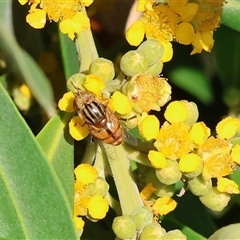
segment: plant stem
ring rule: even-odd
[[[124,149],[122,145],[118,146],[114,146],[107,144],[102,143],[104,144],[102,144],[107,156],[113,176],[119,197],[120,203],[122,209],[122,213],[125,215],[129,215],[138,207],[143,206],[143,203],[140,197],[138,189],[133,177],[132,170],[131,172],[129,161],[127,157]]]

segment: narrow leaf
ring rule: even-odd
[[[16,41],[14,37],[3,24],[0,21],[0,47],[3,52],[6,59],[8,65],[15,74],[19,73],[26,82],[30,88],[33,94],[44,109],[45,109],[49,116],[52,116],[55,111],[53,104],[53,96],[51,87],[49,81],[37,65],[29,55],[23,50],[19,46]]]
[[[74,182],[73,177],[74,160],[73,147],[73,138],[69,134],[68,123],[73,115],[68,113],[60,112],[49,120],[49,121],[44,127],[41,131],[36,138],[44,151],[47,158],[52,164],[60,180],[68,198],[71,206],[73,205],[73,192],[74,188],[73,183]]]
[[[0,97],[1,101],[0,108],[0,133],[2,137],[0,139],[0,224],[0,237],[11,239],[76,239],[75,229],[74,229],[72,213],[67,198],[55,173],[48,162],[30,130],[22,118],[8,95],[0,84]]]
[[[221,18],[222,23],[231,28],[239,32],[240,32],[240,14],[239,16],[240,8],[240,1],[238,0],[228,0],[224,6],[223,11]]]

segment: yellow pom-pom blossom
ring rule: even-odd
[[[220,18],[225,0],[215,1],[208,1],[208,0],[193,2],[187,0],[183,1],[168,0],[163,3],[159,3],[159,1],[145,1],[139,0],[138,5],[138,11],[143,11],[143,14],[141,18],[138,22],[142,22],[145,30],[147,39],[156,39],[163,45],[167,42],[169,43],[175,39],[182,44],[193,44],[193,50],[190,54],[200,53],[203,49],[210,52],[213,46],[213,31],[219,26]],[[169,52],[165,50],[165,45],[164,48],[164,52],[163,61],[169,61],[171,58],[171,53],[168,57],[164,56]],[[143,33],[145,31],[142,29],[138,31]],[[137,30],[135,27],[135,33]]]
[[[117,91],[115,92],[114,92],[108,105],[109,107],[120,114],[124,115],[129,113],[132,109],[132,105],[130,100],[129,100],[127,96],[118,91]]]
[[[81,10],[83,6],[89,6],[92,2],[92,0],[86,1],[73,0],[63,1],[36,0],[18,0],[22,5],[27,3],[32,4],[30,8],[29,14],[27,16],[27,21],[32,27],[37,28],[43,28],[45,24],[46,20],[46,15],[50,21],[60,22],[59,27],[60,25],[60,30],[64,33],[68,34],[68,36],[73,40],[75,33],[79,33],[80,31],[85,30],[90,28],[90,22],[87,16]]]
[[[165,157],[170,159],[175,160],[179,158],[183,155],[190,152],[194,149],[194,144],[191,138],[191,136],[189,132],[190,128],[189,125],[185,124],[186,123],[181,122],[170,124],[166,121],[161,127],[155,143],[154,142],[154,146],[158,149],[158,151],[164,153]]]
[[[58,105],[58,106],[61,111],[72,112],[74,111],[73,102],[75,97],[73,92],[69,91],[70,92],[65,93],[61,99],[59,100]]]
[[[159,111],[162,106],[166,104],[170,99],[171,95],[171,87],[166,80],[166,79],[156,76],[151,76],[150,74],[146,73],[142,74],[136,75],[131,79],[126,88],[127,94],[127,95],[132,103],[133,107],[133,110],[139,113],[145,112],[149,112],[150,110],[154,110]]]
[[[231,117],[228,117],[224,119],[217,124],[216,129],[217,133],[220,138],[223,138],[228,139],[233,137],[240,128],[240,119]]]
[[[95,75],[88,75],[87,74],[86,79],[83,84],[84,87],[89,91],[95,93],[96,96],[99,96],[100,93],[106,86],[103,80],[99,77]]]
[[[217,190],[220,192],[225,192],[231,194],[239,194],[240,192],[239,193],[239,188],[237,184],[234,181],[227,178],[218,178],[217,185]]]
[[[221,138],[217,138],[211,137],[207,139],[203,145],[199,147],[198,152],[198,153],[202,158],[204,162],[203,172],[202,173],[205,179],[210,179],[214,177],[222,177],[231,174],[236,164],[232,158],[230,154],[230,153],[232,146],[227,140]]]
[[[143,189],[140,193],[140,196],[142,200],[144,200],[150,197],[152,194],[153,193],[156,191],[156,188],[154,188],[152,183],[148,183]]]
[[[92,183],[96,180],[98,173],[96,169],[92,166],[88,164],[80,164],[75,168],[74,173],[76,177],[76,180],[81,183],[86,184]]]
[[[202,164],[202,160],[200,156],[196,154],[192,153],[181,156],[179,163],[179,169],[183,172],[189,173],[192,172],[196,171],[201,165]]]
[[[167,196],[163,196],[165,197],[159,198],[157,199],[152,208],[153,208],[154,212],[155,211],[162,216],[167,214],[175,209],[177,205],[177,202],[171,198]]]
[[[240,164],[240,145],[238,144],[236,144],[232,149],[231,154],[232,158],[234,161],[235,162],[239,164]]]
[[[100,195],[95,195],[89,200],[88,205],[88,212],[91,217],[95,219],[103,219],[108,211],[109,210],[109,206],[107,200]]]
[[[79,116],[74,116],[69,123],[69,132],[72,137],[76,140],[78,141],[84,139],[87,135],[88,137],[89,131],[86,125],[85,126],[82,120]]]
[[[143,137],[148,141],[156,138],[158,134],[160,125],[159,121],[156,116],[152,115],[143,114],[142,118],[141,116],[138,123],[138,125],[139,131],[142,137]]]
[[[151,150],[150,150],[148,154],[148,159],[149,159],[151,163],[154,168],[164,168],[168,166],[167,161],[163,153],[157,151]]]

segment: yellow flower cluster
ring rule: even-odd
[[[164,115],[167,120],[159,127],[160,124],[156,118],[149,118],[147,124],[139,124],[139,132],[146,140],[155,139],[154,145],[157,150],[150,150],[148,156],[152,165],[156,170],[156,176],[161,183],[168,185],[174,184],[182,178],[187,179],[203,179],[207,184],[211,183],[212,179],[217,179],[217,187],[214,191],[214,194],[219,193],[230,194],[235,193],[239,193],[239,189],[236,183],[226,177],[231,174],[240,162],[240,145],[233,145],[230,141],[236,134],[240,127],[240,119],[228,117],[219,122],[216,127],[217,137],[210,136],[210,129],[202,122],[197,122],[198,114],[197,108],[195,104],[187,101],[175,101],[170,103],[167,107]],[[156,190],[154,183],[152,186],[148,185],[149,192],[145,189],[143,195],[149,196]],[[205,191],[204,194],[196,194],[199,196],[207,194]]]
[[[87,216],[92,219],[98,220],[104,218],[108,212],[109,206],[107,201],[104,197],[108,190],[108,186],[104,179],[98,177],[97,170],[92,166],[88,164],[81,164],[75,168],[74,172],[76,180],[75,181],[74,209],[74,219],[77,230],[81,230],[84,226],[84,221],[82,220],[82,216]],[[98,190],[104,186],[103,182],[105,182],[105,189],[99,193]]]
[[[138,46],[146,36],[147,39],[156,39],[164,46],[163,63],[171,60],[173,53],[171,42],[176,41],[184,45],[192,44],[193,48],[192,54],[199,53],[203,50],[210,52],[214,44],[213,35],[213,31],[220,25],[220,17],[225,0],[217,0],[211,1],[207,0],[194,2],[187,0],[180,1],[172,0],[168,0],[163,3],[159,3],[159,1],[149,0],[138,0],[137,12],[142,10],[143,14],[141,18],[130,26],[126,33],[126,38],[131,45]]]
[[[46,22],[47,18],[51,21],[59,22],[59,27],[62,33],[68,34],[69,38],[74,39],[75,34],[77,34],[84,30],[90,29],[90,23],[89,19],[86,14],[82,10],[82,6],[88,6],[94,1],[90,0],[70,0],[66,1],[56,0],[52,1],[46,0],[19,0],[19,4],[23,5],[27,3],[31,4],[29,12],[25,20],[34,28],[40,29],[44,27]]]

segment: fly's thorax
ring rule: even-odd
[[[85,103],[83,108],[82,111],[82,116],[85,123],[89,125],[96,125],[103,121],[106,117],[105,106],[96,101],[93,101],[88,104]]]

